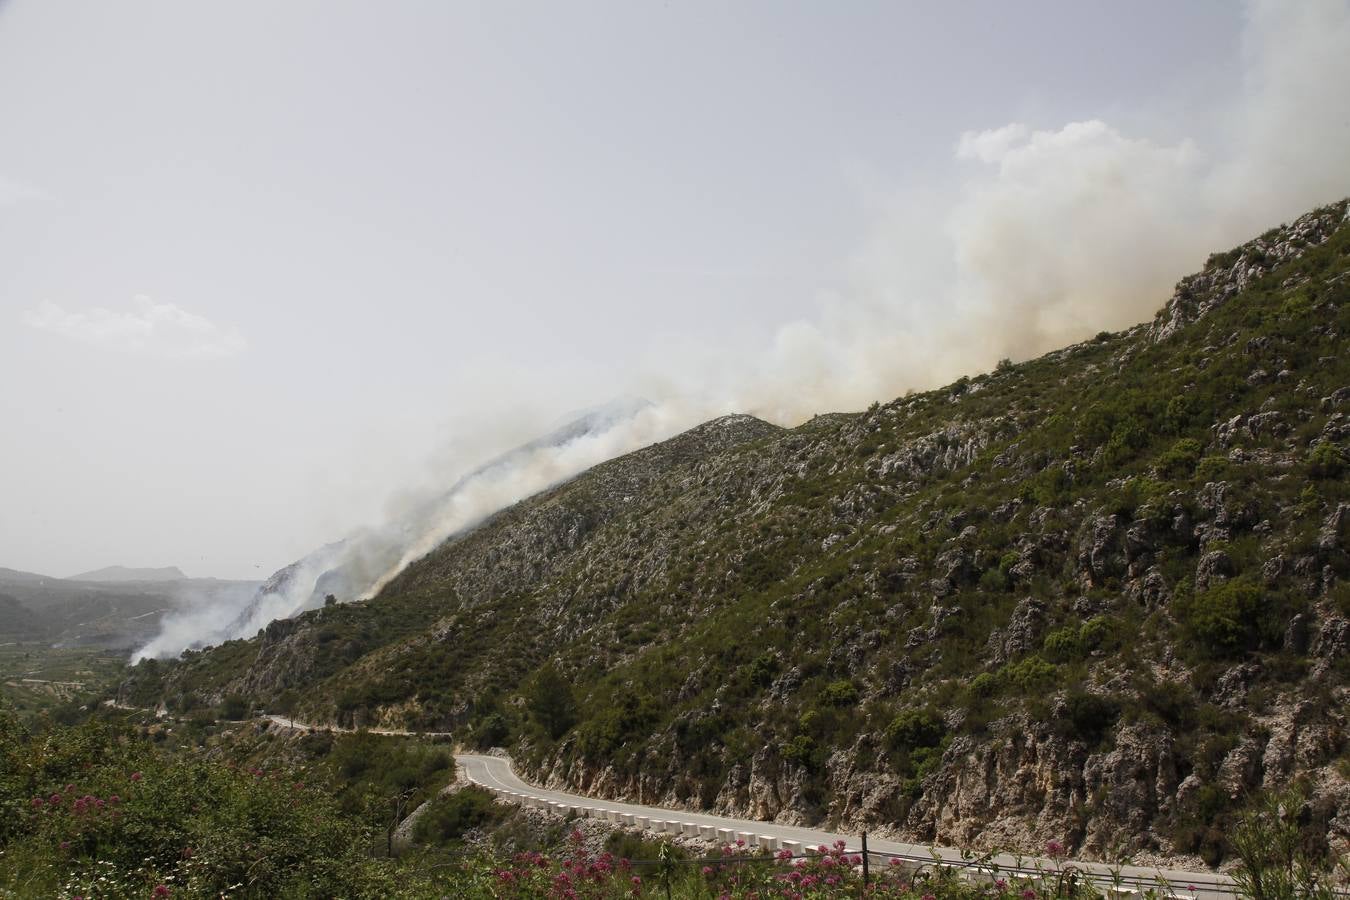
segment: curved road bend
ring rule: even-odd
[[[859,852],[859,836],[832,833],[813,829],[600,799],[532,786],[515,774],[508,759],[476,754],[455,754],[455,759],[468,780],[511,802],[538,806],[633,826],[729,842],[741,839],[749,846],[791,850],[795,852],[844,840],[850,852]],[[1114,882],[1110,865],[1069,859],[1058,864],[1047,858],[1023,857],[1000,853],[991,859],[1004,875],[1012,873],[1032,877],[1070,865],[1094,878],[1108,895],[1127,900],[1138,900],[1149,887],[1183,900],[1217,900],[1235,895],[1233,880],[1221,874],[1125,865],[1118,868],[1121,890],[1110,890]],[[869,856],[897,858],[931,866],[936,853],[944,863],[958,867],[970,866],[959,850],[869,838]],[[276,714],[264,717],[277,725],[303,731],[321,730],[346,731],[350,729],[318,727]],[[450,733],[374,730],[370,732],[385,735],[446,737]],[[988,878],[972,873],[979,881]]]
[[[697,835],[702,827],[702,836],[724,841],[745,840],[748,845],[800,852],[800,848],[828,845],[843,839],[851,852],[858,852],[859,836],[830,833],[813,829],[606,800],[540,788],[523,782],[513,771],[508,759],[472,754],[455,755],[467,778],[504,799],[540,807],[558,803],[582,815],[633,825],[644,825],[650,830]],[[1119,870],[1123,882],[1119,897],[1138,897],[1149,888],[1159,888],[1161,880],[1174,897],[1206,900],[1234,895],[1235,891],[1232,880],[1219,874],[1122,865]],[[932,865],[934,851],[946,862],[958,866],[969,865],[958,850],[869,838],[869,856],[900,858]],[[1070,865],[1093,876],[1106,889],[1112,884],[1111,867],[1101,863],[1069,861],[1057,865],[1053,860],[1023,857],[1020,866],[1016,857],[1001,853],[992,859],[1004,874],[1015,871],[1034,876],[1037,864],[1043,872],[1053,873],[1060,865]]]

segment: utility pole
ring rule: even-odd
[[[864,830],[861,835],[862,853],[863,883],[865,892],[869,886],[870,878],[870,863],[868,851],[867,836],[867,832]]]

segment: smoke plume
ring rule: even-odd
[[[1208,113],[1220,123],[1218,142],[1129,134],[1100,119],[1044,128],[1017,121],[953,136],[954,188],[885,198],[880,220],[857,254],[849,282],[824,300],[816,317],[782,324],[767,347],[728,363],[715,359],[670,361],[641,386],[656,403],[593,421],[559,439],[536,441],[464,475],[448,493],[428,492],[384,525],[330,546],[277,575],[245,610],[194,612],[166,620],[164,632],[137,656],[171,655],[196,642],[249,635],[271,620],[320,603],[327,583],[345,600],[372,595],[412,561],[493,512],[611,458],[728,411],[748,412],[788,426],[819,412],[854,409],[990,368],[1001,358],[1026,359],[1079,339],[1146,320],[1163,304],[1177,278],[1200,267],[1207,253],[1239,243],[1272,225],[1350,193],[1350,132],[1342,96],[1350,80],[1350,3],[1324,0],[1288,5],[1262,0],[1248,7],[1243,49],[1244,78],[1229,100]]]

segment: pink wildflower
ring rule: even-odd
[[[35,809],[43,808],[44,802],[43,798],[39,797],[33,797],[30,803],[31,807]]]
[[[70,846],[70,841],[61,841],[59,844],[59,848],[63,851],[69,850]]]
[[[155,898],[166,898],[170,896],[170,890],[165,884],[159,884],[154,887],[151,895]]]
[[[1030,888],[1022,890],[1021,897],[1025,900],[1034,900],[1037,896],[1036,891]]]
[[[130,780],[133,782],[138,782],[142,780],[142,773],[138,771],[130,773]]]
[[[57,793],[53,793],[49,798],[49,803],[52,805],[59,805],[62,801],[61,795]]]
[[[1064,845],[1058,841],[1052,839],[1045,844],[1046,853],[1052,857],[1058,857],[1064,853]]]

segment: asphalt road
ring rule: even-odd
[[[593,798],[532,786],[515,774],[508,759],[474,754],[456,754],[455,758],[466,778],[507,801],[610,821],[617,825],[728,842],[744,839],[746,846],[793,850],[795,855],[843,840],[850,851],[860,853],[861,837],[800,827]],[[868,851],[874,862],[884,867],[890,857],[921,865],[939,864],[962,868],[964,877],[988,881],[996,864],[998,877],[1015,878],[1055,877],[1069,867],[1096,881],[1108,897],[1141,898],[1150,888],[1162,896],[1189,900],[1217,900],[1235,895],[1233,880],[1221,874],[1127,865],[1116,867],[1089,861],[999,855],[977,861],[964,859],[960,850],[869,838]],[[276,714],[264,716],[277,725],[305,731],[316,730],[315,726]],[[371,732],[389,735],[444,737],[449,733],[380,730]]]
[[[798,851],[844,840],[851,851],[860,851],[860,835],[837,834],[813,829],[585,797],[529,785],[515,774],[508,759],[472,754],[455,755],[467,779],[510,801],[614,821],[618,824],[650,830],[699,835],[720,841],[742,839],[749,845]],[[1203,900],[1233,895],[1233,881],[1215,873],[1161,869],[1126,865],[1117,868],[1121,884],[1120,897],[1139,896],[1152,887],[1162,895]],[[1022,877],[1056,873],[1071,866],[1108,888],[1113,884],[1112,868],[1104,864],[1073,860],[1057,861],[1000,854],[982,863],[986,874],[991,862],[998,865],[1000,878],[1015,873]],[[960,850],[868,838],[868,852],[882,866],[888,857],[929,865],[935,864],[935,852],[943,864],[967,868],[971,878],[989,878],[972,867],[972,861],[962,859]]]

